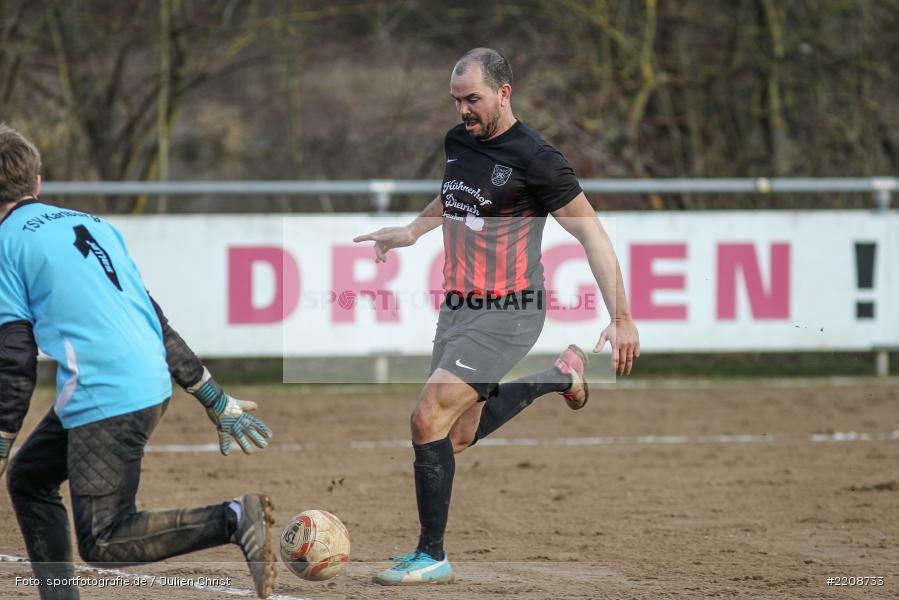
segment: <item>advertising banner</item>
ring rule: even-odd
[[[439,228],[423,236],[414,246],[392,250],[386,263],[375,263],[372,243],[353,244],[353,238],[382,227],[402,225],[415,218],[413,214],[345,215],[201,215],[110,218],[121,229],[149,288],[173,324],[200,354],[207,357],[271,357],[368,356],[375,354],[429,355],[444,283],[444,241]],[[643,352],[815,351],[862,350],[899,345],[899,215],[849,211],[724,211],[720,212],[615,213],[601,219],[617,251],[632,312],[638,324]],[[551,217],[546,219],[542,245],[547,320],[533,352],[552,354],[572,342],[591,349],[610,318],[582,246]],[[465,225],[479,232],[493,224],[474,221]]]

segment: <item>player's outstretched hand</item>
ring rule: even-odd
[[[617,318],[602,331],[598,342],[593,351],[600,352],[608,340],[612,349],[612,366],[617,375],[630,375],[634,360],[640,356],[640,345],[638,331],[632,319],[628,318]]]
[[[12,446],[16,438],[16,434],[4,432],[0,431],[0,476],[1,478],[6,469],[8,462]]]
[[[229,396],[211,376],[206,369],[199,382],[186,389],[203,404],[210,419],[217,427],[221,453],[227,456],[230,451],[232,436],[244,452],[248,454],[253,451],[253,447],[266,448],[273,433],[263,422],[249,413],[257,408],[257,403],[235,399]]]
[[[257,408],[257,404],[250,401],[239,400],[222,393],[222,402],[217,402],[215,406],[207,407],[207,413],[210,419],[217,427],[221,454],[228,456],[230,451],[231,437],[235,439],[243,452],[248,454],[253,452],[252,444],[259,448],[266,448],[272,435],[271,430],[260,420],[249,413]]]
[[[387,258],[387,252],[393,248],[410,246],[415,243],[417,239],[411,230],[407,227],[387,227],[368,234],[355,237],[353,241],[357,243],[368,241],[374,241],[375,257],[376,262],[386,262]]]

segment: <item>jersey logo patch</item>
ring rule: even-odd
[[[496,186],[503,186],[510,179],[513,168],[497,164],[494,168],[491,178],[491,182]]]
[[[476,232],[479,232],[483,229],[485,222],[483,218],[476,216],[468,212],[465,217],[465,223],[468,228]]]

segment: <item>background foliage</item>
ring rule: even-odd
[[[448,77],[455,60],[470,47],[485,45],[499,49],[511,60],[516,77],[513,107],[519,116],[565,153],[581,177],[871,176],[899,173],[899,0],[528,0],[448,3],[429,0],[255,1],[221,0],[49,1],[0,0],[0,117],[36,140],[44,154],[46,180],[439,178],[442,174],[442,134],[458,120],[448,96]],[[593,199],[610,208],[700,208],[721,200],[686,196]],[[320,210],[368,207],[368,200],[320,198],[304,207]],[[109,210],[159,210],[157,203],[131,199],[94,207]],[[732,198],[740,206],[798,206],[799,199]],[[259,210],[295,210],[298,202],[276,198],[253,202]],[[827,197],[814,205],[852,205],[852,199]],[[408,199],[397,208],[415,208],[422,200]]]

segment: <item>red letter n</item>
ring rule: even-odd
[[[718,299],[717,316],[718,320],[735,320],[737,299],[737,271],[742,273],[753,319],[788,319],[790,302],[790,247],[788,243],[772,243],[770,247],[770,284],[767,291],[762,280],[759,263],[754,244],[750,243],[718,244],[717,276],[718,283],[717,292]]]

